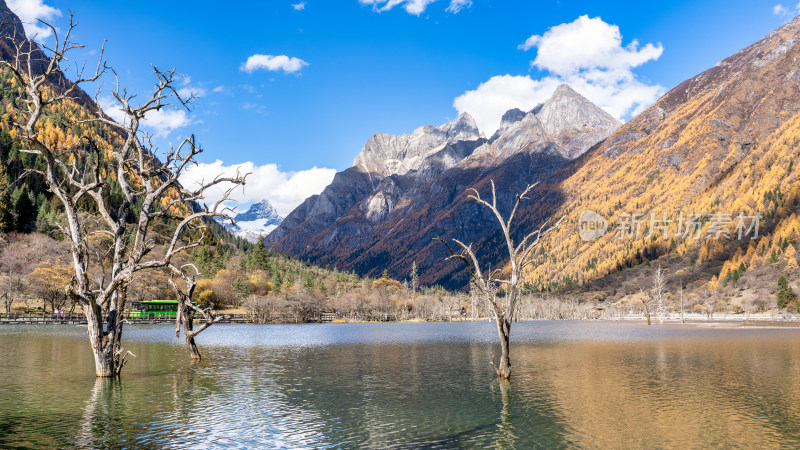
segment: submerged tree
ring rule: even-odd
[[[445,240],[438,239],[448,247],[450,255],[447,259],[459,259],[466,265],[470,273],[472,285],[490,306],[496,323],[501,346],[501,353],[498,366],[492,359],[491,363],[499,377],[507,380],[510,376],[511,366],[509,349],[510,345],[510,328],[517,310],[516,306],[520,295],[520,282],[523,270],[534,262],[532,255],[533,250],[540,242],[543,237],[559,226],[564,217],[558,220],[553,226],[546,228],[546,222],[538,229],[524,236],[519,244],[515,244],[511,234],[512,223],[521,202],[538,183],[530,185],[518,195],[508,219],[504,219],[497,206],[495,184],[491,181],[492,194],[491,203],[482,199],[478,191],[470,187],[468,197],[491,210],[499,222],[508,251],[510,273],[508,278],[498,278],[501,272],[499,269],[482,271],[477,257],[472,248],[472,244],[468,245],[457,239],[452,240],[461,249],[457,253]],[[494,294],[497,284],[504,286],[505,296],[498,298]]]
[[[640,300],[643,306],[644,313],[647,321],[647,325],[651,325],[651,321],[650,304],[651,299],[649,295],[640,288]]]
[[[178,303],[178,308],[176,316],[176,338],[180,337],[181,327],[183,329],[186,345],[190,352],[192,360],[201,360],[201,355],[195,341],[195,337],[214,323],[218,322],[222,316],[216,316],[212,313],[211,308],[202,308],[194,304],[192,300],[193,295],[196,285],[195,277],[199,272],[195,266],[190,263],[180,268],[170,265],[170,269],[173,275],[169,280],[169,282],[175,292]],[[195,313],[202,322],[198,328],[194,330],[194,317]],[[183,286],[182,287],[174,280],[174,276],[178,277]],[[190,269],[195,273],[187,274],[183,269]]]
[[[24,106],[13,124],[27,152],[36,156],[25,172],[40,174],[63,209],[64,224],[58,225],[70,246],[72,277],[66,294],[84,310],[88,324],[88,333],[98,377],[117,377],[126,361],[127,352],[122,347],[122,313],[126,306],[126,291],[133,277],[139,271],[168,268],[175,256],[202,243],[206,235],[205,221],[213,217],[230,217],[224,205],[233,189],[244,182],[244,176],[218,177],[190,189],[183,188],[178,178],[201,151],[193,136],[168,149],[159,162],[150,136],[139,129],[146,114],[168,108],[186,108],[191,98],[181,98],[176,87],[176,72],[154,69],[156,84],[152,93],[135,105],[137,96],[117,86],[111,93],[125,117],[121,124],[112,120],[98,107],[96,117],[78,120],[63,118],[70,126],[84,130],[80,140],[70,148],[47,139],[42,132],[44,117],[60,114],[57,105],[70,101],[80,94],[82,85],[96,81],[106,72],[113,72],[101,56],[94,73],[85,78],[80,69],[75,80],[59,87],[49,82],[62,74],[62,64],[73,50],[82,46],[69,41],[76,24],[71,17],[63,39],[54,27],[42,22],[51,29],[55,42],[53,47],[39,46],[29,38],[14,43],[15,58],[0,62],[22,87]],[[113,241],[109,248],[109,274],[90,278],[90,262],[94,257],[89,238],[96,234],[106,234]],[[207,189],[222,183],[233,184],[211,207],[198,205]],[[99,144],[98,132],[85,129],[99,126],[119,130],[120,139],[110,144]],[[167,223],[167,236],[160,237],[153,228]]]

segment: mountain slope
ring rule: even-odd
[[[56,148],[68,155],[80,170],[86,170],[88,166],[98,161],[100,173],[105,175],[112,169],[110,162],[112,148],[121,146],[125,138],[125,132],[116,127],[89,119],[96,117],[99,108],[85,91],[79,88],[71,92],[69,98],[49,104],[45,108],[36,130],[44,144],[51,148]],[[21,120],[21,112],[27,107],[21,101],[23,88],[8,68],[0,68],[0,165],[0,185],[15,181],[34,164],[37,157],[20,152],[23,147],[12,122]],[[36,230],[56,237],[61,233],[55,224],[63,210],[48,189],[42,175],[33,173],[19,179],[9,197],[13,200],[22,192],[27,192],[29,213],[23,222],[22,215],[14,211],[14,228],[0,231],[18,231],[26,233]],[[21,21],[8,7],[4,0],[0,0],[0,59],[10,62],[14,61],[18,44],[22,47],[23,66],[27,66],[24,55],[29,46]],[[71,83],[63,73],[55,72],[47,81],[45,88],[49,91],[61,92],[72,87]],[[32,44],[30,65],[33,72],[41,71],[49,62],[49,58],[36,44]],[[215,224],[211,224],[211,230],[219,241],[240,245],[244,244]],[[119,187],[113,177],[106,177],[107,190],[112,206],[119,196]],[[171,206],[177,211],[185,212],[198,205],[180,204]],[[85,139],[90,138],[101,152],[99,157]],[[0,196],[3,207],[14,207],[5,196]],[[164,205],[178,196],[172,193],[166,193]],[[173,224],[167,224],[158,231],[168,233]],[[145,150],[148,158],[156,158]]]
[[[499,185],[521,187],[527,183],[545,178],[619,127],[616,120],[565,85],[559,88],[548,101],[528,113],[512,109],[504,117],[500,130],[489,140],[479,137],[472,118],[465,115],[440,127],[421,127],[411,135],[392,136],[377,135],[370,139],[354,162],[354,167],[340,173],[319,197],[312,197],[292,213],[268,238],[276,250],[320,264],[375,275],[386,269],[395,277],[404,278],[414,261],[419,266],[421,282],[457,286],[465,283],[464,274],[441,267],[441,249],[431,243],[436,236],[459,236],[479,241],[493,238],[492,218],[472,204],[464,201],[463,192],[468,188],[494,179]],[[499,203],[504,204],[513,202],[513,192],[500,192]],[[492,261],[500,264],[501,254],[491,254]]]
[[[26,41],[23,24],[17,15],[11,11],[4,0],[0,0],[0,59],[10,62],[14,60],[17,54],[17,45]],[[41,73],[49,62],[49,59],[36,44],[30,50],[26,44],[21,46],[23,63],[27,63],[24,55],[29,49],[31,53],[31,68],[33,73]],[[48,80],[55,91],[60,92],[72,85],[61,72],[55,74]],[[96,105],[89,95],[81,89],[73,93],[75,103],[96,110]]]
[[[467,274],[454,262],[443,262],[444,251],[429,239],[436,236],[455,237],[474,243],[484,263],[496,266],[505,262],[497,226],[487,213],[465,199],[464,189],[474,186],[485,193],[491,178],[498,184],[501,210],[510,208],[514,194],[532,181],[542,181],[520,212],[516,234],[565,215],[566,219],[541,247],[536,264],[525,277],[532,287],[548,288],[584,285],[604,296],[634,294],[647,280],[629,278],[645,272],[635,268],[652,259],[670,265],[670,281],[687,283],[697,293],[722,288],[745,272],[765,277],[770,285],[781,271],[795,270],[800,232],[800,187],[796,173],[800,126],[800,17],[673,89],[651,107],[586,152],[587,147],[603,138],[601,117],[598,134],[592,137],[590,123],[579,118],[581,109],[568,114],[568,107],[543,104],[529,112],[509,110],[498,132],[487,141],[473,144],[475,149],[443,173],[421,183],[413,179],[414,170],[373,181],[372,189],[365,183],[358,194],[344,189],[333,191],[354,195],[344,211],[334,214],[311,231],[301,222],[288,224],[282,232],[271,236],[279,249],[315,262],[373,274],[387,267],[392,275],[403,278],[414,260],[420,269],[421,282],[463,287]],[[734,236],[739,215],[744,219],[761,215],[758,238],[710,239],[709,228],[712,221],[728,218],[723,231]],[[578,233],[580,212],[591,210],[607,220],[607,233],[596,239],[584,242]],[[680,218],[697,214],[701,237],[676,235]],[[634,214],[641,218],[638,233],[617,233]],[[351,176],[375,179],[355,167]],[[563,150],[574,142],[574,152]],[[581,124],[572,129],[565,124]]]
[[[599,279],[663,254],[683,256],[688,265],[684,271],[695,277],[697,284],[714,289],[733,267],[755,270],[764,263],[765,256],[778,265],[787,248],[799,242],[790,235],[797,222],[797,177],[792,165],[797,164],[800,102],[800,17],[759,41],[678,86],[583,157],[573,173],[556,184],[566,200],[551,217],[567,214],[567,220],[550,238],[546,251],[537,255],[539,264],[527,277],[538,286],[556,281],[567,284]],[[763,215],[759,239],[705,239],[708,227],[715,214],[730,214],[733,222],[725,229],[733,235],[739,213],[748,216]],[[577,233],[580,211],[593,210],[608,220],[610,232],[598,239],[585,243]],[[701,240],[676,236],[679,215],[700,214],[703,225]],[[645,218],[639,238],[617,237],[616,227],[630,218],[629,214],[640,214]],[[651,214],[673,220],[667,235],[661,230],[649,236]],[[541,208],[529,204],[522,215],[541,216]],[[546,193],[542,191],[532,193],[533,199]]]

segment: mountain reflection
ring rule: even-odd
[[[181,446],[405,448],[498,447],[504,448],[561,447],[618,448],[641,447],[797,447],[800,443],[800,338],[798,330],[712,330],[671,326],[647,326],[593,323],[519,323],[512,353],[515,374],[509,382],[498,382],[488,362],[495,349],[491,324],[454,324],[318,326],[233,326],[212,328],[201,343],[208,357],[192,365],[181,342],[171,340],[169,327],[141,328],[128,343],[135,355],[121,381],[94,380],[90,354],[78,329],[0,329],[1,367],[5,380],[0,386],[0,447],[146,447]]]

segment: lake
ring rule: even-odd
[[[558,447],[612,448],[628,447],[800,447],[800,329],[715,328],[607,322],[520,322],[512,327],[512,380],[497,381],[488,360],[498,351],[494,323],[313,324],[303,325],[215,325],[197,338],[204,360],[194,365],[172,326],[126,326],[124,346],[136,355],[123,370],[122,381],[97,380],[83,326],[2,326],[0,335],[0,447],[276,447],[419,448],[505,447],[509,448]]]

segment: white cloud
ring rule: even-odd
[[[358,0],[363,5],[372,5],[373,11],[382,12],[390,10],[399,5],[403,5],[403,7],[408,13],[419,16],[426,9],[427,5],[436,0]]]
[[[111,97],[99,97],[98,100],[99,105],[107,115],[115,121],[120,124],[124,124],[126,121],[126,117],[119,105],[115,99]]]
[[[163,107],[162,109],[150,111],[141,122],[142,126],[154,131],[156,137],[165,137],[174,130],[180,128],[184,127],[192,123],[192,118],[182,109]],[[99,97],[98,101],[100,106],[107,115],[119,124],[127,125],[127,117],[121,109],[116,100],[112,97]]]
[[[159,110],[152,110],[146,114],[142,124],[146,127],[153,129],[156,137],[165,137],[171,132],[176,129],[184,127],[191,123],[191,119],[184,109],[169,109],[165,107]]]
[[[662,86],[644,83],[638,79],[632,70],[648,61],[659,59],[663,51],[663,46],[650,44],[640,47],[636,40],[623,47],[619,27],[605,23],[601,18],[590,18],[584,15],[572,22],[554,26],[542,35],[533,35],[518,47],[522,50],[537,49],[537,55],[530,65],[546,73],[541,77],[503,75],[492,77],[474,90],[466,92],[454,100],[454,106],[459,113],[468,112],[474,117],[480,129],[490,136],[497,128],[503,113],[512,107],[528,110],[550,97],[557,86],[565,82],[578,92],[620,120],[636,115],[658,99],[665,91]]]
[[[178,95],[185,101],[192,96],[195,98],[203,97],[207,94],[207,90],[205,88],[192,85],[192,80],[191,76],[187,75],[181,75],[179,79],[181,82],[182,87],[177,90]]]
[[[537,47],[537,55],[532,65],[559,75],[569,75],[582,70],[626,71],[648,61],[658,59],[664,50],[661,45],[648,44],[640,49],[637,39],[622,48],[622,36],[618,26],[607,24],[600,17],[593,18],[583,15],[574,21],[552,27],[542,35],[533,35],[518,47],[526,51],[532,48]]]
[[[44,4],[43,0],[7,0],[6,3],[10,10],[14,12],[21,20],[27,37],[32,39],[35,35],[38,39],[44,39],[49,37],[52,33],[48,27],[42,25],[38,20],[42,20],[52,25],[56,17],[60,17],[62,13],[60,10]]]
[[[388,11],[397,6],[402,6],[403,9],[410,14],[418,16],[425,12],[427,6],[437,0],[359,0],[359,4],[372,6],[374,12],[383,12]],[[455,14],[466,8],[469,8],[472,4],[472,0],[451,0],[445,11]]]
[[[799,14],[800,14],[800,2],[792,10],[790,6],[789,7],[779,4],[774,5],[772,9],[772,13],[777,16],[785,19],[789,19]]]
[[[241,70],[245,72],[250,73],[260,69],[264,69],[270,71],[282,71],[286,73],[293,73],[298,72],[304,67],[309,65],[307,62],[295,57],[289,57],[285,55],[279,55],[275,56],[271,55],[256,54],[249,57],[246,62],[241,65]]]
[[[300,2],[295,4],[292,4],[293,9],[296,11],[300,11],[305,9],[306,3],[303,1]]]
[[[416,15],[418,16],[424,12],[428,4],[432,3],[435,0],[406,0],[403,7],[410,14]]]
[[[249,173],[245,186],[236,189],[232,196],[238,203],[237,208],[240,211],[246,210],[249,204],[265,199],[269,200],[280,215],[284,217],[311,195],[318,194],[333,180],[336,169],[314,167],[306,170],[294,172],[282,172],[276,164],[255,165],[251,161],[240,164],[226,165],[219,159],[212,163],[201,163],[196,166],[189,167],[180,180],[183,185],[189,189],[197,188],[199,182],[212,180],[220,174],[234,175],[238,169],[240,174]],[[225,189],[231,186],[219,186],[211,189],[207,192],[205,203],[209,205],[221,198]]]
[[[213,93],[222,93],[226,92],[226,88],[222,85],[219,85],[212,90]]]
[[[560,83],[552,77],[541,80],[535,80],[528,76],[514,76],[508,74],[500,76],[494,76],[474,90],[466,92],[454,100],[454,106],[459,113],[468,112],[473,116],[479,129],[490,136],[499,126],[502,115],[507,111],[513,108],[519,108],[526,111],[531,109],[548,98]]]
[[[207,92],[204,88],[191,86],[187,86],[177,90],[180,97],[185,101],[191,97],[198,98],[205,96]]]
[[[472,0],[451,0],[451,1],[446,11],[455,14],[466,8],[472,7]]]
[[[241,106],[245,110],[252,111],[260,115],[268,115],[268,109],[264,104],[246,102]]]

